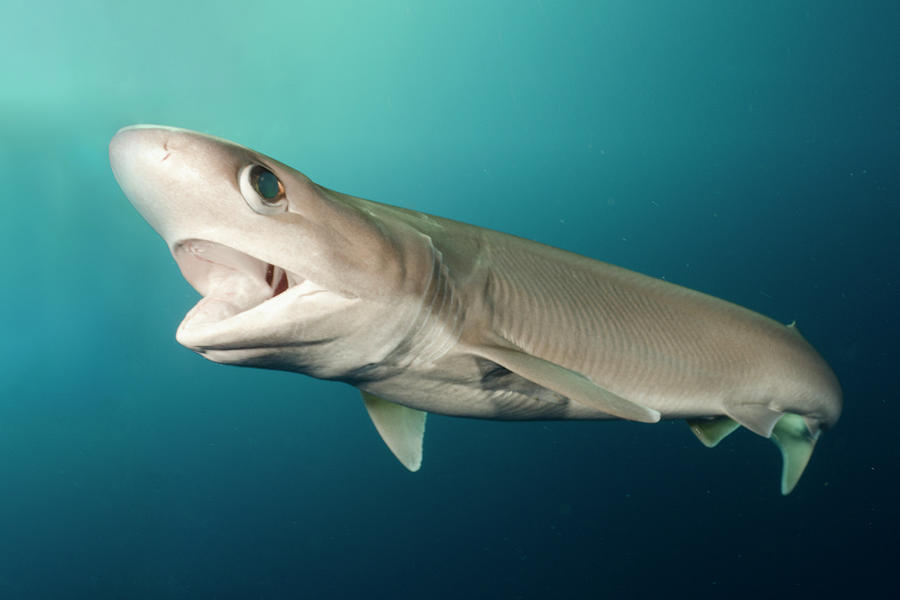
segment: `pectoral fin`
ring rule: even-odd
[[[783,459],[783,466],[781,482],[781,491],[783,495],[789,494],[797,484],[811,456],[818,438],[818,433],[811,434],[803,417],[793,414],[785,414],[774,427],[772,431],[771,438],[781,451]]]
[[[689,419],[686,421],[692,431],[703,444],[709,448],[715,447],[719,442],[741,426],[739,423],[728,417],[716,417],[705,419]]]
[[[390,450],[403,465],[411,471],[417,471],[421,467],[423,442],[427,413],[385,400],[362,390],[362,395],[365,406],[375,427]]]
[[[584,376],[566,368],[518,350],[494,345],[478,347],[477,354],[498,364],[512,372],[541,386],[561,394],[571,400],[623,419],[651,423],[660,421],[660,413],[623,398],[597,385]]]

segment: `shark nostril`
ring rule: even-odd
[[[166,139],[163,144],[162,149],[165,153],[161,161],[162,162],[166,161],[170,156],[171,155],[171,151],[168,145],[170,140]]]

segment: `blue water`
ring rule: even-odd
[[[31,2],[4,0],[0,28],[0,273],[0,599],[425,598],[823,597],[873,595],[894,579],[898,530],[897,335],[900,169],[900,4],[893,2],[499,2]],[[836,370],[846,393],[843,419],[822,438],[799,487],[786,499],[778,493],[780,458],[774,445],[744,430],[709,451],[680,423],[503,423],[431,417],[422,472],[406,473],[382,445],[352,388],[295,375],[215,365],[176,345],[174,329],[198,296],[181,278],[163,243],[124,198],[109,170],[105,146],[118,127],[140,122],[182,126],[236,140],[290,164],[327,187],[532,238],[721,296],[799,327]]]

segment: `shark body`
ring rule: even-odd
[[[180,324],[176,337],[185,346],[216,362],[298,372],[319,378],[342,381],[358,387],[375,426],[392,452],[410,471],[420,468],[426,413],[493,419],[623,419],[651,423],[663,419],[685,419],[702,442],[711,447],[741,425],[776,442],[783,454],[782,493],[789,493],[801,476],[820,433],[838,421],[842,403],[840,387],[831,369],[793,326],[787,326],[732,303],[615,266],[507,234],[342,194],[318,185],[293,168],[237,144],[195,132],[160,126],[135,126],[120,130],[109,144],[114,175],[130,201],[165,240],[184,277],[203,297]]]

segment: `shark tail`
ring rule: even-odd
[[[705,446],[714,447],[726,437],[742,425],[772,440],[780,450],[782,457],[781,493],[786,496],[794,489],[810,459],[820,433],[817,428],[813,433],[804,417],[790,413],[780,414],[771,424],[763,425],[757,421],[751,424],[740,418],[733,418],[726,416],[702,419],[691,419],[687,421],[692,431]]]

